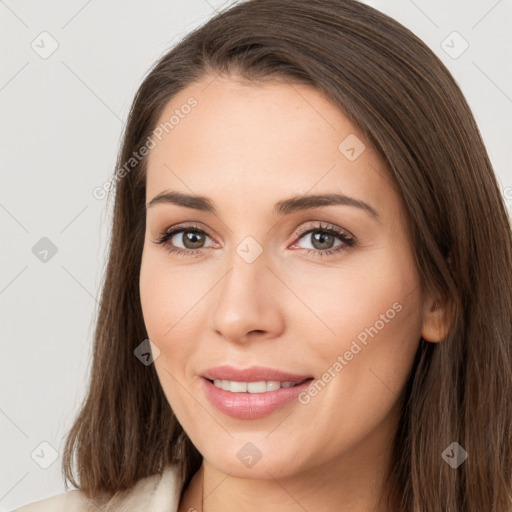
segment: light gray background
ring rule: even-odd
[[[0,46],[1,50],[0,91],[1,166],[0,213],[2,236],[0,287],[1,320],[0,483],[0,510],[5,511],[64,491],[60,466],[64,437],[83,396],[89,371],[92,335],[106,253],[110,215],[105,200],[94,199],[91,191],[109,179],[114,169],[121,130],[136,89],[152,63],[183,36],[210,17],[218,9],[234,3],[220,0],[114,1],[50,1],[38,3],[18,0],[0,0]],[[367,0],[369,4],[396,18],[425,41],[445,62],[466,95],[481,130],[510,211],[512,201],[511,143],[512,107],[512,31],[512,0],[447,1],[443,0]],[[50,238],[58,252],[44,264],[31,250],[42,237]],[[30,45],[42,52],[51,48],[51,37],[39,35],[46,30],[58,44],[56,52],[44,59]],[[470,47],[459,55],[466,42]]]

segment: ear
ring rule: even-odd
[[[430,342],[440,342],[444,340],[448,334],[449,330],[449,326],[447,320],[447,314],[446,301],[439,296],[433,297],[428,294],[424,301],[423,314],[423,319],[421,335],[424,340]]]

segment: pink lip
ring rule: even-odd
[[[279,408],[289,403],[298,398],[299,394],[309,386],[313,379],[309,379],[304,382],[293,387],[283,388],[273,391],[268,391],[264,393],[235,393],[218,388],[211,382],[204,378],[202,380],[207,398],[219,411],[229,416],[241,419],[255,419],[263,417],[270,414]]]
[[[241,419],[257,419],[268,415],[287,404],[297,399],[300,394],[311,384],[314,378],[260,367],[254,367],[243,370],[239,370],[228,366],[223,366],[210,369],[202,374],[202,380],[207,398],[219,411],[229,416]],[[251,382],[275,380],[279,381],[302,382],[295,386],[262,393],[235,393],[218,388],[209,380],[220,379],[244,382]]]
[[[255,366],[244,369],[238,369],[228,365],[224,365],[211,368],[201,373],[201,376],[209,380],[219,379],[243,382],[247,382],[268,381],[273,380],[283,382],[287,381],[294,382],[299,382],[305,379],[312,377],[311,375],[299,375],[272,369],[267,367]]]

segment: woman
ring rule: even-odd
[[[141,86],[133,103],[115,175],[115,204],[111,248],[96,332],[90,390],[66,442],[63,476],[79,489],[22,508],[18,510],[143,510],[147,511],[316,510],[400,512],[512,510],[511,367],[512,300],[511,235],[506,210],[475,121],[459,88],[439,59],[407,29],[374,9],[351,0],[251,0],[232,7],[190,34],[155,65]]]

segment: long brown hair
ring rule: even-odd
[[[161,472],[166,464],[177,462],[186,485],[199,467],[202,459],[173,414],[163,392],[153,365],[145,366],[134,356],[134,349],[146,338],[138,287],[145,226],[145,192],[146,156],[126,170],[126,163],[151,135],[165,106],[175,94],[199,79],[220,74],[242,77],[250,82],[281,79],[313,86],[331,99],[362,132],[384,161],[405,203],[416,261],[424,287],[446,299],[451,330],[441,343],[421,341],[403,395],[400,423],[396,435],[388,487],[394,512],[475,511],[510,512],[512,499],[512,239],[506,208],[477,125],[460,89],[444,65],[426,45],[402,25],[371,7],[353,0],[250,0],[226,9],[195,30],[158,61],[143,81],[133,102],[117,164],[112,237],[94,339],[93,362],[88,393],[66,441],[63,463],[64,478],[93,498],[127,489],[144,477]],[[468,453],[468,459],[455,469],[443,460],[442,452],[455,441]],[[74,479],[73,463],[80,481]]]

